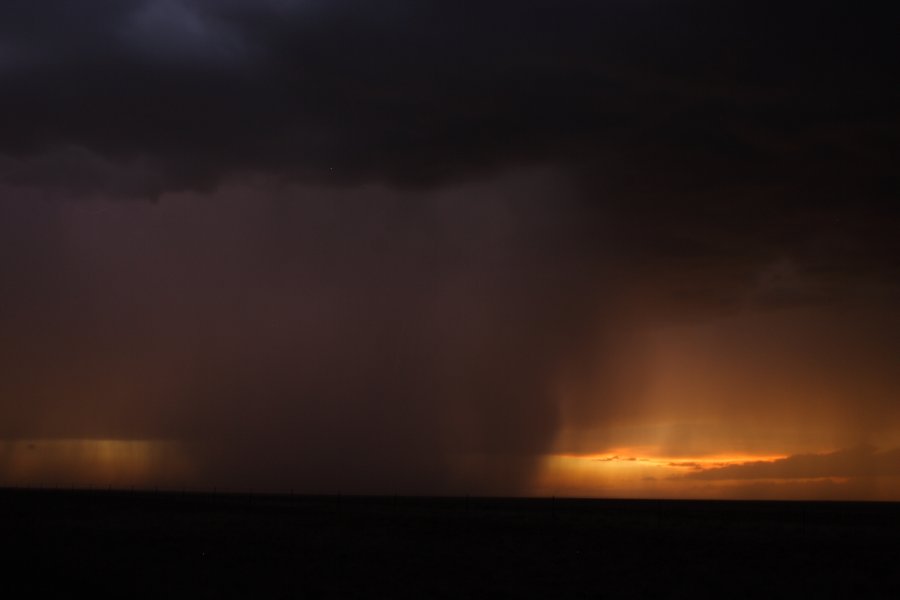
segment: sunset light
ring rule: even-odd
[[[114,487],[118,489],[145,488],[163,485],[176,486],[191,480],[191,469],[186,456],[178,443],[149,440],[101,440],[87,439],[51,440],[32,440],[0,441],[0,485],[22,486],[77,487]]]
[[[714,486],[699,483],[685,476],[699,472],[717,469],[727,466],[761,462],[772,463],[787,456],[758,456],[737,454],[693,456],[662,456],[648,448],[619,448],[603,454],[576,455],[566,454],[549,456],[544,460],[541,473],[537,480],[538,489],[545,494],[564,496],[595,496],[647,498],[661,497],[686,498],[720,497],[729,490],[722,488],[732,484],[719,482]]]
[[[900,598],[900,2],[712,0],[0,0],[0,558],[3,598],[551,598]]]

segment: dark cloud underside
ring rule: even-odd
[[[788,8],[775,3],[645,2],[480,3],[476,10],[449,3],[272,2],[132,1],[73,6],[67,2],[3,4],[3,50],[2,151],[19,158],[73,145],[113,160],[147,160],[164,174],[159,187],[207,185],[237,170],[272,170],[287,175],[343,182],[382,180],[410,184],[435,182],[518,161],[626,161],[623,179],[637,168],[642,185],[689,185],[699,177],[707,186],[733,181],[784,184],[784,177],[827,191],[840,184],[869,196],[897,190],[890,157],[897,147],[894,22],[889,15],[826,3],[797,3]]]

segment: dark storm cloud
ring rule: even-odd
[[[684,275],[682,289],[664,289],[665,303],[703,311],[728,309],[749,292],[745,283],[770,265],[791,259],[816,282],[799,290],[771,289],[756,300],[768,306],[831,300],[835,287],[872,272],[895,272],[898,180],[894,159],[900,149],[896,45],[890,9],[853,10],[839,3],[603,2],[512,3],[486,1],[473,10],[451,2],[216,2],[200,0],[128,0],[82,4],[9,2],[0,9],[0,184],[51,188],[54,196],[158,197],[167,190],[213,189],[224,180],[248,174],[336,185],[382,182],[398,186],[435,187],[521,165],[553,164],[572,173],[581,189],[579,228],[570,235],[585,242],[612,234],[626,259],[658,281],[671,260]]]
[[[161,203],[41,202],[9,197],[4,201],[3,306],[0,322],[4,331],[3,412],[0,439],[167,439],[185,443],[202,469],[196,480],[221,485],[292,486],[310,491],[459,492],[467,489],[508,493],[520,490],[537,458],[551,443],[562,416],[548,388],[565,355],[588,352],[586,339],[604,331],[586,326],[585,316],[604,306],[597,281],[584,280],[576,251],[560,243],[567,222],[545,205],[545,195],[565,193],[565,182],[547,172],[518,175],[422,194],[378,188],[347,190],[261,186],[227,187],[212,195],[167,196]]]
[[[144,159],[159,166],[169,187],[209,185],[236,171],[261,170],[339,182],[383,180],[406,184],[436,183],[512,162],[578,162],[627,184],[694,189],[740,179],[744,184],[813,186],[819,192],[838,186],[866,195],[897,192],[891,157],[897,148],[896,87],[889,84],[897,66],[889,17],[816,2],[786,7],[767,3],[643,2],[480,3],[476,10],[449,2],[208,2],[201,0],[132,0],[119,2],[4,3],[0,17],[0,48],[5,48],[0,151],[22,158],[76,145],[111,160]]]

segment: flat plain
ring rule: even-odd
[[[134,597],[372,597],[447,598],[496,597],[574,598],[821,597],[900,598],[900,505],[888,503],[762,502],[314,496],[72,490],[67,491],[0,489],[0,540],[4,596],[12,598],[35,594]]]

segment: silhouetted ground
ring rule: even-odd
[[[121,596],[262,597],[585,597],[667,597],[900,598],[900,504],[741,502],[312,497],[68,491],[0,490],[1,595],[12,599],[49,592],[56,598],[81,593]]]

